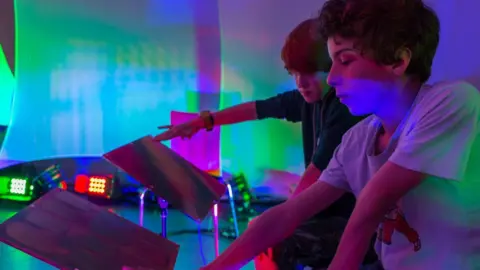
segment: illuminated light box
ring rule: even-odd
[[[107,189],[108,191],[107,185],[111,183],[111,179],[109,179],[105,177],[90,177],[88,185],[88,191],[86,191],[90,194],[94,194],[103,195],[107,194]]]
[[[111,198],[116,195],[117,187],[115,179],[112,175],[104,176],[97,176],[77,175],[76,179],[75,177],[74,191],[81,194],[86,194],[90,196],[107,198]]]
[[[26,178],[18,178],[14,177],[0,176],[0,199],[12,200],[17,201],[29,201],[32,199],[34,188],[32,184],[30,179]]]
[[[19,195],[26,195],[29,189],[29,186],[26,179],[22,179],[14,178],[10,180],[10,186],[9,190],[10,194]]]

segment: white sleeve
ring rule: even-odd
[[[344,171],[343,162],[343,155],[345,143],[344,144],[345,138],[345,134],[342,139],[342,143],[336,148],[332,157],[326,169],[322,171],[319,180],[327,183],[335,187],[342,189],[351,193],[351,189],[346,178],[346,175]]]
[[[480,94],[477,89],[467,83],[457,83],[444,86],[440,89],[431,89],[423,101],[417,104],[418,109],[420,113],[411,116],[415,122],[410,130],[401,137],[396,149],[389,160],[402,167],[434,176],[451,180],[461,180],[464,176],[474,141],[479,136],[480,128]]]

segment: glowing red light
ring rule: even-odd
[[[96,177],[90,177],[89,182],[88,189],[88,193],[90,193],[102,195],[106,193],[107,183],[107,178],[103,177],[98,177],[94,176]]]
[[[78,193],[86,193],[88,189],[89,177],[85,175],[77,175],[75,180],[74,191]]]
[[[75,191],[78,193],[87,194],[93,196],[98,196],[108,198],[112,196],[113,181],[113,177],[109,175],[103,176],[95,176],[77,175],[75,182]]]

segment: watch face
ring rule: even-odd
[[[200,116],[203,120],[205,124],[205,128],[207,131],[211,131],[212,130],[214,125],[213,120],[213,118],[209,111],[202,111],[200,114]]]

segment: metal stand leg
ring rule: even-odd
[[[235,207],[235,203],[234,201],[232,188],[230,184],[227,184],[228,194],[229,201],[233,219],[234,226],[235,232],[235,237],[239,237],[239,230],[237,217]]]
[[[158,198],[157,201],[160,208],[161,218],[161,235],[165,238],[167,238],[167,226],[168,206],[168,202],[162,198]],[[139,195],[140,199],[139,208],[139,224],[142,228],[144,225],[144,215],[145,201],[145,197],[149,189],[145,188],[141,190]]]
[[[158,198],[157,200],[160,207],[161,212],[161,216],[162,228],[161,235],[165,238],[167,238],[167,225],[168,207],[168,202],[165,200],[161,198]]]
[[[145,189],[140,190],[140,196],[139,194],[140,199],[139,208],[139,224],[142,228],[144,224],[144,215],[145,197],[146,194],[149,190],[147,188],[143,188]]]
[[[214,234],[214,244],[215,256],[218,257],[219,255],[219,231],[218,212],[218,204],[215,204],[213,207],[213,216]]]

